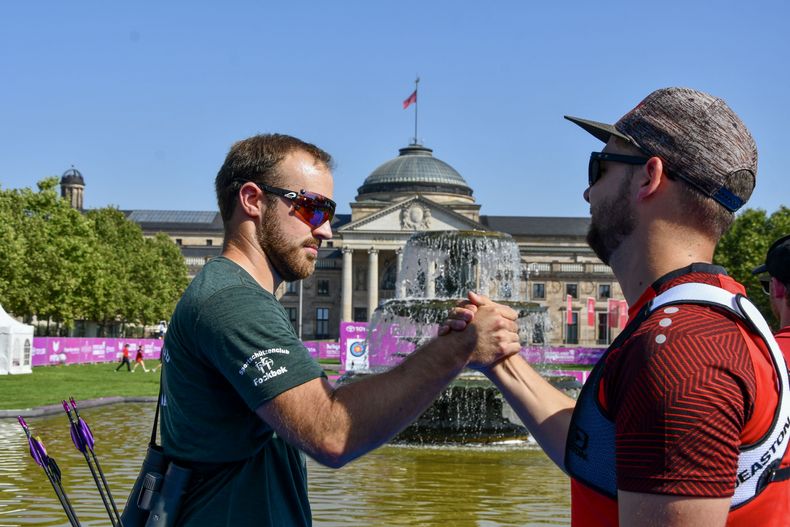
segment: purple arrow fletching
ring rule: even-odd
[[[75,414],[78,419],[76,425],[78,428],[79,434],[84,444],[88,449],[92,450],[95,443],[93,435],[87,423],[79,416],[79,412],[75,401],[73,397],[70,397],[70,402]]]
[[[29,438],[30,450],[31,455],[36,463],[41,466],[44,467],[48,465],[49,458],[47,454],[46,450],[43,444],[38,436]]]
[[[26,434],[29,444],[31,456],[38,465],[45,467],[45,465],[49,459],[43,443],[38,436],[34,437],[31,435],[27,424],[22,416],[18,416],[18,420]]]
[[[71,438],[76,448],[81,452],[85,452],[85,443],[82,439],[76,424],[72,423],[70,427],[70,432]]]
[[[78,421],[79,433],[85,445],[92,451],[95,442],[93,435],[87,423],[80,417]]]

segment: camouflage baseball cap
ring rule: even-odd
[[[654,91],[613,125],[568,116],[564,117],[575,123],[605,143],[614,135],[637,147],[647,155],[660,157],[670,178],[676,177],[713,199],[732,212],[742,207],[750,196],[756,182],[757,164],[757,150],[755,142],[744,124],[722,99],[692,89],[672,87]],[[750,189],[738,195],[732,188]]]

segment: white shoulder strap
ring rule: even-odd
[[[688,283],[673,287],[656,297],[649,305],[648,311],[652,312],[665,305],[687,303],[716,305],[731,311],[741,318],[750,322],[769,347],[774,368],[777,373],[777,386],[779,393],[779,403],[771,428],[758,443],[740,449],[738,471],[736,475],[736,487],[731,506],[735,507],[749,501],[762,490],[761,477],[776,469],[786,450],[790,433],[790,388],[787,365],[782,352],[763,316],[748,298],[711,285],[694,283]]]
[[[728,309],[742,316],[736,300],[736,295],[718,287],[706,284],[694,283],[687,283],[678,285],[669,289],[652,300],[649,310],[652,312],[666,304],[681,303],[704,303],[715,304]]]

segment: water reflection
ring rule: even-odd
[[[310,495],[315,525],[321,527],[360,526],[482,526],[566,525],[570,524],[568,480],[535,446],[519,444],[465,448],[386,446],[338,470],[331,470],[309,461]],[[43,472],[29,456],[23,432],[14,419],[0,421],[0,501],[0,526],[68,526],[68,522]],[[154,412],[154,405],[134,403],[86,409],[80,413],[92,427],[96,441],[96,450],[119,508],[123,506],[142,459]],[[83,526],[107,526],[109,521],[83,457],[71,444],[65,414],[27,420],[32,431],[41,436],[49,452],[61,466],[65,488]]]

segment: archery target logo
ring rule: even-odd
[[[357,338],[353,339],[349,339],[346,344],[345,367],[348,370],[363,370],[368,368],[368,352],[366,339],[362,338]]]
[[[361,357],[365,354],[366,350],[366,345],[365,341],[358,341],[350,343],[349,348],[349,353],[354,357]]]

